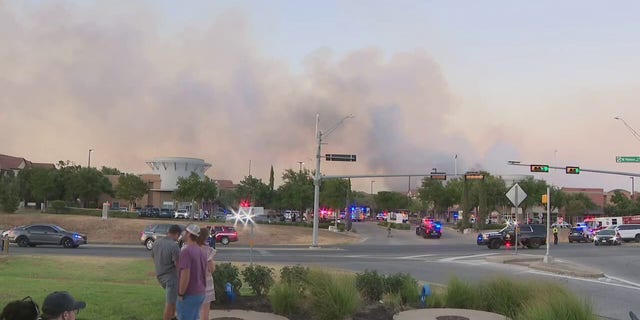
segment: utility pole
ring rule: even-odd
[[[313,221],[312,248],[318,248],[319,209],[319,195],[321,179],[320,167],[322,139],[330,134],[342,124],[345,120],[349,118],[353,118],[353,115],[349,115],[343,118],[335,125],[325,133],[322,132],[319,127],[319,114],[316,114],[316,140],[317,144],[316,161],[316,169],[314,177],[314,212]]]

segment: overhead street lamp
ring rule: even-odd
[[[321,155],[321,147],[323,138],[326,138],[346,120],[355,116],[349,115],[344,117],[326,132],[322,132],[319,128],[319,113],[316,116],[316,138],[317,142],[316,165],[316,169],[314,177],[314,205],[313,228],[313,236],[312,247],[318,247],[318,238],[319,216],[319,195],[321,179],[320,167]]]
[[[91,153],[95,150],[90,148],[88,151],[88,163],[87,167],[90,168],[91,166]]]
[[[638,141],[640,141],[640,134],[634,130],[631,126],[627,124],[627,122],[623,119],[619,117],[614,117],[615,120],[619,120],[623,122],[623,123],[629,130]]]

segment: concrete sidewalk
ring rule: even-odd
[[[287,318],[282,316],[271,313],[267,313],[257,312],[245,310],[236,310],[212,309],[210,312],[210,320],[218,319],[219,320],[225,319],[226,320],[288,320]]]
[[[474,320],[503,320],[508,319],[506,316],[498,314],[481,311],[459,309],[437,308],[430,309],[418,309],[401,312],[393,317],[394,320],[426,320],[449,319],[457,319],[461,320],[465,319]]]

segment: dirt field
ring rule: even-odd
[[[44,214],[36,212],[23,212],[12,214],[0,213],[0,230],[5,230],[15,226],[37,223],[49,223],[58,225],[68,230],[75,231],[86,234],[90,243],[127,244],[140,244],[140,232],[149,224],[158,223],[175,223],[186,224],[185,220],[153,219],[119,219],[115,218],[103,220],[97,217],[53,214]],[[254,228],[253,237],[255,246],[272,245],[312,245],[312,228],[258,224]],[[353,233],[338,233],[325,230],[319,230],[318,242],[320,246],[350,243],[356,243],[361,241],[361,237]],[[236,228],[239,234],[239,241],[231,245],[249,245],[250,235],[250,227],[239,224]],[[214,225],[220,225],[223,223],[213,223],[197,222],[199,226]]]

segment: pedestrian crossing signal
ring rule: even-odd
[[[567,166],[566,169],[566,174],[579,174],[580,172],[580,168],[578,167]]]
[[[549,166],[547,165],[539,165],[535,164],[537,165],[530,165],[530,171],[533,172],[549,172]]]

